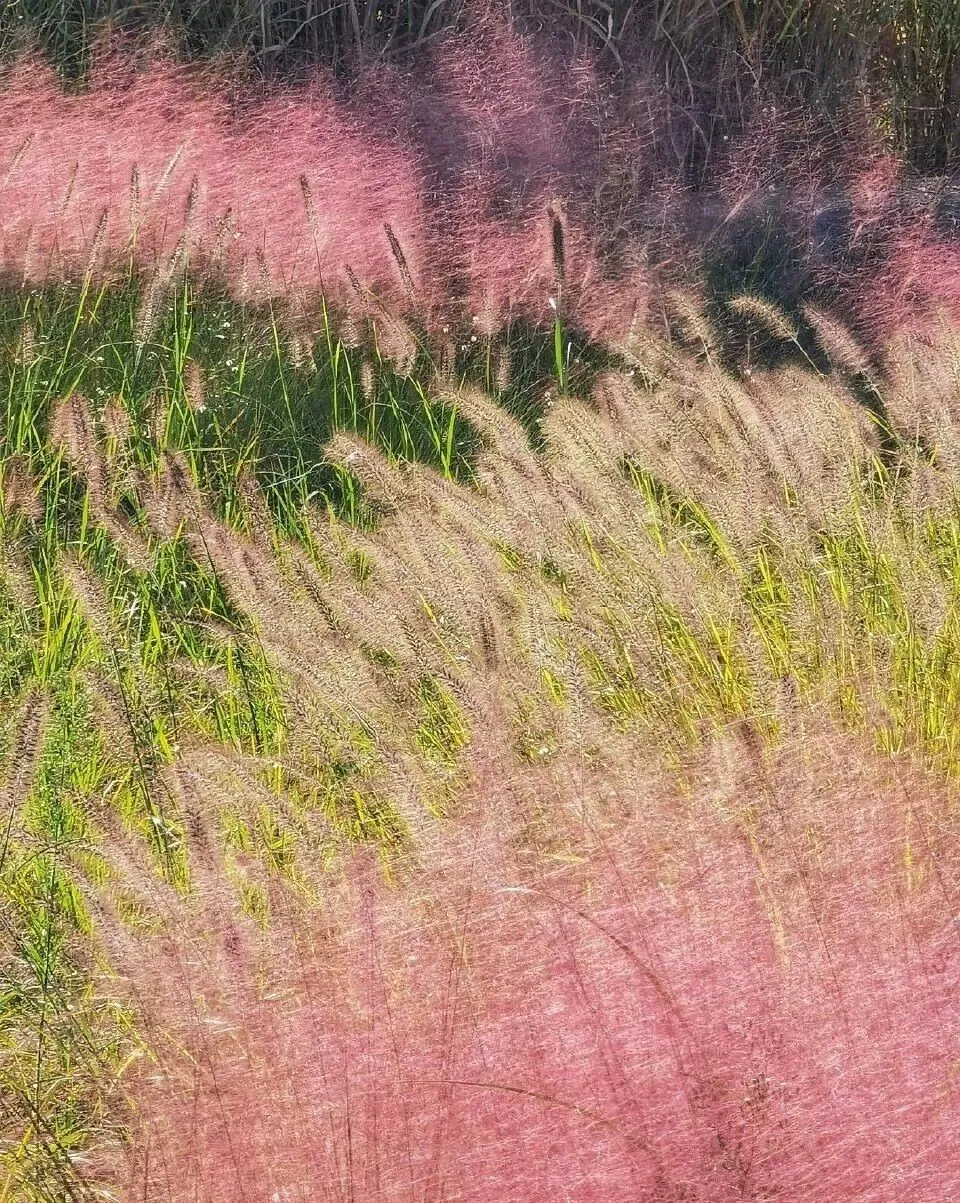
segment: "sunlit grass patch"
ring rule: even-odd
[[[121,1071],[138,1052],[136,1023],[150,1015],[150,998],[124,994],[138,956],[172,956],[179,921],[203,950],[264,990],[272,949],[289,939],[358,939],[337,926],[360,864],[397,908],[429,903],[430,858],[455,839],[523,877],[520,889],[549,895],[553,873],[583,872],[584,899],[563,904],[577,918],[602,879],[597,848],[616,845],[624,774],[668,769],[692,812],[733,824],[780,962],[795,956],[796,882],[778,879],[770,826],[781,812],[762,781],[781,748],[810,729],[844,728],[895,764],[917,761],[952,779],[960,766],[957,482],[951,428],[942,424],[937,458],[923,451],[893,403],[884,439],[845,376],[812,363],[739,377],[671,341],[648,345],[657,373],[640,379],[608,361],[596,376],[546,363],[556,400],[526,422],[504,388],[485,394],[469,362],[441,372],[428,352],[401,372],[371,348],[344,347],[327,327],[291,354],[276,315],[212,300],[183,287],[137,350],[134,300],[121,294],[30,297],[31,355],[13,340],[0,366],[9,399],[0,491],[0,684],[5,803],[0,862],[7,1076],[15,1083],[7,1172],[29,1199],[85,1182],[69,1150],[103,1148],[123,1112]],[[650,873],[679,890],[666,816],[650,805]],[[796,854],[811,880],[825,851],[810,819]],[[909,833],[901,859],[916,896],[923,857]],[[473,972],[466,936],[450,934],[458,974]],[[215,989],[196,1011],[219,1032]],[[737,799],[740,759],[749,763],[751,801]],[[502,845],[479,822],[499,806]],[[193,979],[179,950],[175,990]],[[704,798],[696,783],[716,756]]]

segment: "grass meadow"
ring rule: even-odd
[[[21,11],[55,66],[33,46],[3,68],[0,165],[0,1203],[387,1203],[943,1202],[960,1195],[960,261],[948,151],[931,123],[874,96],[826,114],[794,94],[757,91],[740,125],[716,125],[707,161],[690,150],[669,74],[614,90],[597,47],[563,51],[489,19],[434,39],[417,9],[425,67],[364,61],[348,87],[336,73],[261,79],[145,43],[94,42],[87,77],[63,81],[50,37],[86,37],[82,5],[58,26],[37,4]],[[363,38],[307,16],[315,60]],[[923,59],[901,13],[887,59],[936,74]],[[282,15],[261,7],[257,27],[223,26],[266,42]],[[732,4],[757,55],[768,26]],[[350,7],[372,45],[380,18]]]

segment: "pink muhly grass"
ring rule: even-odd
[[[412,316],[431,331],[447,325],[491,331],[513,318],[551,324],[555,299],[564,324],[616,342],[647,312],[650,248],[663,276],[682,275],[719,250],[736,225],[779,221],[776,234],[815,245],[818,214],[832,233],[809,278],[845,298],[878,340],[902,327],[921,328],[934,310],[958,311],[954,245],[935,234],[928,214],[903,209],[903,166],[879,151],[861,167],[862,149],[844,143],[809,115],[767,103],[744,135],[715,155],[705,189],[695,193],[662,166],[670,132],[658,126],[658,97],[639,80],[618,99],[598,65],[479,22],[471,33],[442,38],[407,68],[368,68],[345,97],[325,75],[255,93],[214,74],[156,58],[146,65],[119,52],[101,56],[86,89],[68,94],[40,61],[25,58],[1,76],[6,119],[0,134],[0,272],[27,284],[124,276],[131,264],[151,281],[155,301],[183,269],[219,279],[236,297],[258,303],[281,298],[308,323],[321,295],[356,322],[390,313]],[[549,214],[563,211],[565,259],[562,282],[557,277]]]
[[[232,115],[215,92],[196,83],[188,72],[162,63],[114,88],[110,77],[96,77],[88,92],[67,96],[44,67],[25,63],[7,76],[4,99],[10,119],[0,136],[3,187],[0,191],[4,271],[36,284],[82,274],[101,214],[108,214],[105,255],[117,269],[130,259],[147,272],[168,260],[184,237],[187,260],[201,266],[216,248],[221,272],[236,286],[243,264],[263,263],[263,271],[254,271],[254,286],[266,295],[340,288],[345,265],[373,288],[389,288],[394,275],[384,223],[395,229],[415,277],[419,267],[420,180],[413,162],[361,132],[320,88],[291,91]],[[310,228],[300,177],[307,179],[320,233]]]
[[[606,784],[611,816],[575,837],[576,854],[556,859],[524,846],[517,801],[493,764],[480,773],[472,816],[448,823],[395,887],[387,887],[372,860],[357,855],[329,888],[321,912],[304,910],[275,889],[269,932],[234,916],[227,885],[212,865],[199,879],[200,903],[141,953],[128,953],[124,967],[158,1036],[159,1062],[139,1084],[140,1120],[128,1197],[179,1199],[545,1200],[873,1200],[907,1198],[938,1203],[960,1190],[960,1161],[954,1152],[959,1103],[951,1076],[960,1051],[960,949],[954,915],[959,866],[945,798],[918,773],[899,778],[863,747],[832,737],[780,753],[769,773],[738,754],[732,778],[700,771],[704,791],[687,797],[662,780],[642,789]]]
[[[553,185],[568,197],[587,195],[595,187],[599,166],[599,99],[603,84],[590,60],[562,58],[550,44],[522,38],[498,21],[478,19],[469,31],[443,39],[418,73],[406,105],[406,117],[429,162],[461,177],[482,173],[494,187],[499,200],[505,207]]]
[[[450,41],[440,50],[430,94],[446,104],[461,139],[443,143],[412,113],[408,136],[390,118],[390,91],[385,97],[383,122],[354,102],[335,99],[330,82],[320,74],[300,87],[281,87],[259,97],[231,98],[222,80],[159,59],[136,71],[118,55],[103,57],[86,90],[67,95],[42,62],[24,59],[3,76],[6,122],[0,134],[0,266],[7,276],[32,285],[123,272],[131,262],[143,273],[172,276],[183,269],[216,274],[241,298],[319,297],[355,310],[357,280],[369,312],[416,310],[427,323],[460,291],[454,280],[468,272],[467,306],[498,305],[498,321],[515,312],[539,318],[553,289],[541,270],[540,239],[531,236],[553,195],[586,196],[596,172],[598,132],[589,119],[587,67],[570,74],[519,38],[504,35],[490,41]],[[581,263],[570,262],[584,298],[602,294],[601,310],[617,308],[594,260],[588,227],[580,222]]]
[[[854,242],[858,240],[862,233],[882,226],[895,215],[897,193],[903,182],[903,164],[888,154],[877,154],[855,172],[849,189],[854,228]]]
[[[923,337],[933,333],[938,320],[946,319],[953,325],[960,323],[960,246],[939,236],[928,221],[917,219],[909,225],[903,224],[888,239],[885,259],[864,282],[858,301],[861,319],[880,347],[900,333]]]
[[[847,190],[850,207],[850,248],[855,260],[846,271],[834,264],[832,271],[840,296],[846,299],[863,332],[877,353],[882,355],[890,341],[903,334],[924,337],[932,333],[937,322],[945,318],[955,325],[960,319],[960,250],[956,242],[941,236],[935,228],[932,211],[916,181],[907,181],[903,165],[889,155],[879,154],[853,174]],[[865,249],[861,262],[855,262]]]
[[[649,279],[639,259],[625,267],[620,278],[612,278],[599,259],[595,239],[580,225],[566,217],[562,218],[563,272],[559,276],[554,247],[555,201],[545,195],[509,220],[498,219],[484,204],[484,197],[462,197],[457,220],[462,232],[456,249],[462,257],[457,274],[470,282],[463,300],[467,314],[481,332],[490,334],[507,318],[522,318],[542,324],[552,322],[559,312],[594,338],[622,335],[646,315],[650,292]]]

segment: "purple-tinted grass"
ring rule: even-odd
[[[498,767],[479,776],[472,814],[448,826],[399,885],[387,886],[373,859],[356,858],[316,912],[273,894],[274,922],[266,934],[237,914],[216,869],[200,877],[194,914],[173,913],[167,935],[118,956],[148,1015],[160,1058],[136,1087],[141,1119],[125,1197],[155,1200],[595,1200],[909,1200],[938,1203],[960,1192],[956,1067],[960,1053],[960,941],[953,918],[959,869],[950,800],[932,780],[882,761],[847,737],[809,737],[804,745],[782,752],[768,772],[741,751],[719,753],[720,773],[701,765],[694,796],[662,780],[605,787],[607,814],[551,850],[532,851],[517,827],[517,805]],[[585,799],[574,775],[544,785],[574,814]]]
[[[8,82],[4,98],[8,118],[0,139],[4,270],[31,283],[82,275],[88,268],[120,270],[130,259],[149,270],[167,265],[175,255],[220,270],[236,290],[271,294],[319,288],[324,274],[339,282],[345,264],[371,286],[389,280],[389,245],[382,226],[393,226],[416,278],[420,217],[419,182],[412,162],[356,131],[328,97],[315,90],[263,102],[241,122],[232,121],[216,93],[195,86],[189,74],[161,63],[120,88],[97,76],[88,93],[65,96],[50,73],[36,64],[25,65]]]
[[[137,64],[121,50],[101,56],[86,89],[67,94],[48,68],[30,58],[5,71],[1,88],[6,119],[0,134],[0,272],[27,285],[125,275],[131,267],[164,285],[185,270],[221,281],[235,297],[317,311],[320,297],[350,313],[406,312],[433,332],[451,324],[492,330],[517,317],[550,324],[556,316],[596,338],[620,339],[647,314],[655,274],[673,282],[719,253],[733,232],[776,213],[775,245],[794,239],[811,258],[809,284],[844,299],[845,313],[878,348],[896,330],[921,328],[939,308],[958,314],[958,255],[951,241],[934,230],[929,210],[903,200],[908,187],[901,164],[853,134],[846,142],[810,115],[772,103],[761,107],[744,136],[712,149],[709,178],[696,193],[663,167],[669,136],[654,89],[638,82],[619,94],[598,65],[479,22],[472,33],[444,38],[408,68],[367,67],[348,93],[320,72],[302,84],[255,92],[211,71],[177,67],[161,56]]]
[[[917,221],[899,228],[889,240],[887,258],[871,280],[865,285],[860,302],[861,320],[879,345],[899,335],[906,334],[923,337],[936,328],[938,321],[945,320],[955,327],[960,321],[960,246],[941,237],[928,221]]]
[[[359,98],[335,99],[332,82],[319,74],[305,85],[228,103],[227,82],[158,60],[139,72],[116,56],[104,58],[86,90],[67,95],[47,67],[28,59],[7,72],[2,92],[6,117],[0,136],[0,268],[8,278],[30,285],[122,274],[132,265],[146,274],[172,278],[184,268],[219,277],[238,298],[314,301],[321,296],[352,309],[416,311],[423,322],[479,317],[499,325],[512,316],[542,317],[550,313],[549,298],[562,290],[572,317],[579,302],[593,334],[631,320],[642,285],[637,264],[613,277],[599,267],[592,235],[564,216],[564,280],[558,279],[550,203],[555,194],[590,191],[574,178],[589,167],[589,128],[573,139],[565,133],[585,84],[538,75],[536,56],[516,37],[502,37],[482,50],[462,40],[443,55],[429,94],[463,137],[454,144],[409,107],[395,81],[374,75]],[[398,134],[390,99],[396,118],[407,117],[421,144]],[[375,102],[378,78],[384,90],[382,107]]]

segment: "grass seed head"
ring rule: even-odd
[[[783,342],[796,342],[798,335],[798,331],[779,306],[773,302],[754,294],[743,294],[728,300],[727,305],[730,311],[744,318],[776,340]]]

